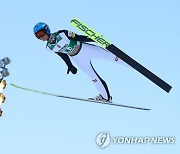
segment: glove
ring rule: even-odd
[[[77,68],[72,65],[73,66],[68,66],[67,74],[69,74],[70,71],[74,74],[78,73],[77,72]]]

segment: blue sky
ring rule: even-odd
[[[57,1],[59,0],[46,1],[38,0],[24,1],[20,0],[14,1],[7,0],[1,2],[0,8],[1,30],[1,44],[0,48],[1,58],[6,56],[10,58],[12,62],[9,66],[10,75],[7,79],[7,87],[3,92],[6,97],[6,101],[2,108],[4,112],[3,117],[0,118],[0,153],[5,154],[47,154],[51,153],[56,154],[62,153],[71,154],[92,153],[96,154],[123,153],[131,154],[156,153],[171,153],[175,154],[179,153],[179,139],[180,135],[179,131],[180,127],[178,119],[179,115],[180,85],[179,60],[180,22],[179,18],[180,12],[180,2],[176,0],[155,0],[147,1],[139,0],[135,1],[129,0],[124,1],[120,0],[102,1],[91,0],[86,2],[81,0]],[[80,34],[78,30],[71,26],[70,21],[74,18],[78,18],[91,27],[136,60],[173,86],[170,93],[165,92],[137,72],[124,66],[118,65],[111,62],[99,60],[93,61],[94,66],[103,79],[106,81],[113,97],[113,101],[120,104],[147,107],[152,109],[150,112],[140,111],[70,100],[52,97],[28,92],[13,88],[8,84],[13,83],[30,88],[59,94],[85,98],[97,95],[97,91],[88,77],[78,68],[78,75],[66,74],[66,67],[61,59],[54,54],[46,52],[45,43],[36,39],[33,34],[33,27],[37,22],[42,21],[48,23],[52,32],[62,29],[67,29]],[[100,132],[108,131],[113,136],[172,136],[176,137],[176,143],[171,145],[164,144],[160,145],[147,144],[143,145],[111,145],[104,149],[99,149],[95,142],[96,135]]]

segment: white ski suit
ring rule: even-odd
[[[71,71],[74,75],[77,71],[77,70],[72,64],[68,56],[69,55],[75,62],[79,68],[83,71],[89,76],[99,92],[99,93],[104,99],[109,100],[111,96],[110,95],[107,84],[106,83],[97,73],[93,67],[91,60],[96,59],[103,59],[113,61],[117,63],[126,65],[128,65],[119,58],[110,52],[102,48],[101,47],[86,43],[84,42],[92,42],[94,41],[85,36],[76,34],[67,30],[61,30],[56,33],[52,33],[48,41],[46,46],[47,50],[55,53],[59,55],[66,63],[68,67],[68,72]]]

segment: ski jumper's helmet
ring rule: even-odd
[[[50,29],[48,25],[46,23],[40,22],[41,23],[37,23],[34,27],[33,32],[34,30],[34,34],[35,34],[40,31],[43,30],[44,30],[47,35],[50,35]]]

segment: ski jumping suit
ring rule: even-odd
[[[65,62],[68,67],[69,68],[74,67],[71,62],[69,56],[75,61],[79,68],[83,71],[89,76],[99,92],[100,95],[105,99],[109,100],[110,98],[110,94],[106,83],[97,73],[93,67],[91,61],[93,59],[104,59],[116,62],[117,63],[123,64],[127,65],[122,60],[110,52],[102,48],[101,47],[86,43],[84,42],[92,42],[94,41],[86,36],[80,35],[79,35],[67,30],[61,30],[59,31],[51,34],[46,46],[47,50],[55,53],[59,55]]]

